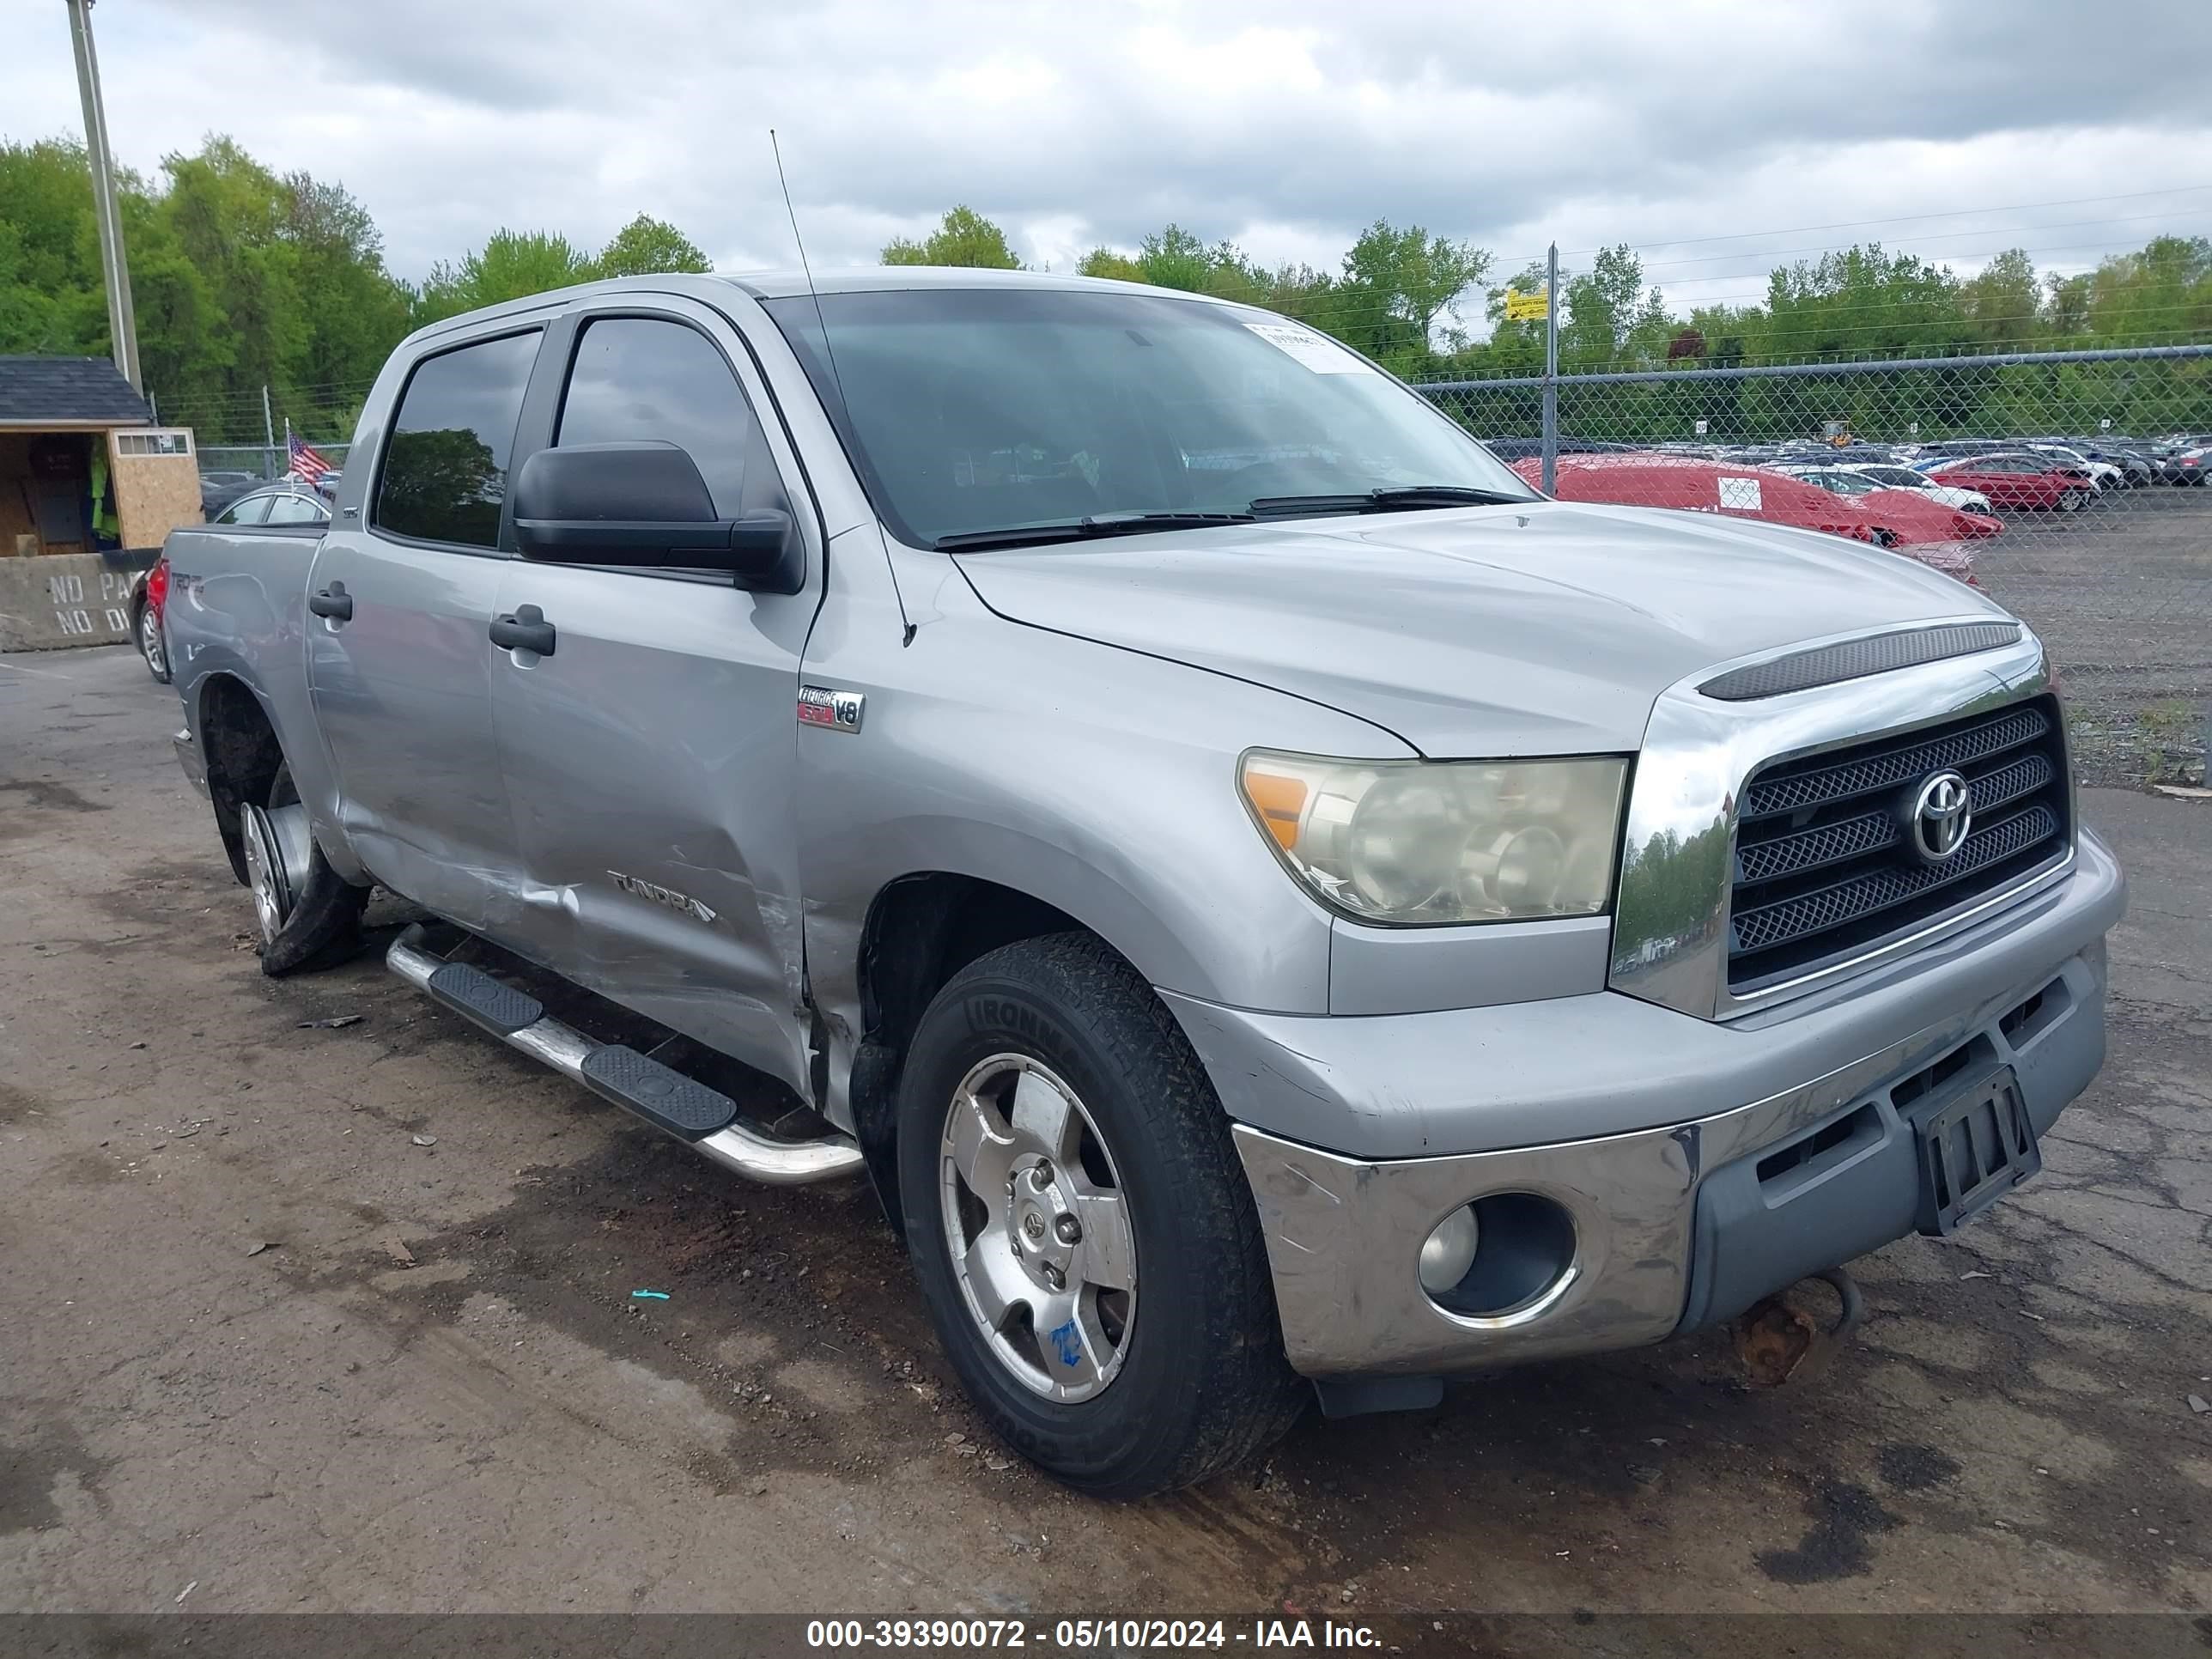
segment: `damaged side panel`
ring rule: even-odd
[[[535,604],[559,631],[556,654],[489,649],[490,704],[520,870],[518,881],[494,894],[484,932],[594,990],[811,1094],[797,854],[797,732],[793,710],[810,601],[659,573],[513,562],[505,565],[495,606],[501,614]]]

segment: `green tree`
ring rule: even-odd
[[[555,232],[515,232],[503,228],[488,239],[483,247],[465,256],[459,265],[435,264],[416,295],[414,317],[417,325],[464,312],[592,280],[598,274],[593,258]]]
[[[1399,229],[1379,219],[1363,232],[1343,258],[1342,276],[1329,295],[1327,325],[1330,331],[1402,374],[1418,374],[1432,366],[1436,356],[1436,330],[1440,319],[1455,318],[1461,296],[1484,276],[1492,262],[1489,252],[1430,234],[1419,225]]]
[[[1023,267],[1008,246],[1001,228],[962,204],[945,212],[938,229],[921,242],[899,237],[881,250],[881,264],[1018,270]]]
[[[1959,285],[1959,298],[1965,317],[1972,325],[1978,344],[1988,347],[2016,349],[2040,337],[2047,325],[2040,306],[2039,276],[2032,260],[2024,250],[2014,248],[1997,254],[1978,274]]]
[[[1561,368],[1590,371],[1662,359],[1671,322],[1658,289],[1644,290],[1641,262],[1626,244],[1598,252],[1590,271],[1561,278],[1563,315],[1560,326]]]
[[[410,295],[384,266],[382,236],[367,209],[339,184],[320,182],[304,173],[294,173],[283,180],[290,198],[289,214],[278,234],[295,249],[295,283],[307,326],[287,371],[304,403],[332,416],[313,423],[332,437],[351,430],[347,391],[373,380],[393,346],[407,331]]]
[[[609,277],[662,273],[709,273],[713,264],[701,249],[671,224],[641,212],[600,251],[596,262],[599,274]]]
[[[66,140],[47,140],[32,143],[0,145],[0,352],[94,355],[108,349],[104,292],[100,287],[88,167],[82,148]]]
[[[1214,268],[1212,252],[1196,234],[1172,222],[1142,241],[1137,262],[1147,283],[1190,292],[1205,292]]]
[[[1102,245],[1084,256],[1078,264],[1078,273],[1086,276],[1140,283],[1150,281],[1139,262]]]

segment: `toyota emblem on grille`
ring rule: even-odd
[[[1941,863],[1954,855],[1966,839],[1972,824],[1972,794],[1966,779],[1955,770],[1943,770],[1929,775],[1920,785],[1909,809],[1907,831],[1914,852],[1928,864]]]

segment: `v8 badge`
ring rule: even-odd
[[[847,732],[858,732],[862,724],[865,699],[861,693],[811,685],[802,685],[798,695],[797,714],[799,724]]]

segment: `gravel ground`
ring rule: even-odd
[[[2071,708],[2078,769],[2098,783],[2123,784],[2147,780],[2202,783],[2207,730],[2212,730],[2212,489],[2156,486],[2107,494],[2077,514],[2011,513],[2002,533],[1976,550],[1976,574],[1990,594],[2037,628],[2060,667]]]
[[[2212,937],[2203,898],[2212,805],[2092,791],[2086,806],[2130,864],[2136,909],[2115,936],[2112,1059],[2046,1144],[2044,1177],[1953,1241],[1906,1240],[1857,1265],[1871,1309],[1859,1335],[1779,1390],[1752,1391],[1718,1336],[1466,1384],[1431,1413],[1304,1425],[1266,1463],[1189,1493],[1124,1507],[1079,1499],[1008,1457],[962,1404],[887,1234],[860,1193],[757,1189],[723,1176],[409,993],[370,957],[324,975],[276,983],[255,971],[247,902],[167,750],[174,698],[122,648],[0,659],[0,1608],[168,1613],[191,1585],[189,1612],[719,1611],[1250,1613],[1292,1607],[1427,1621],[1428,1612],[2199,1610],[2212,1607],[2212,1419],[2188,1401],[2212,1395]]]

